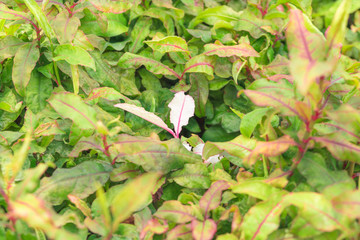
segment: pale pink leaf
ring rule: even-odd
[[[194,117],[195,107],[195,103],[193,98],[189,95],[185,95],[183,91],[176,93],[174,97],[168,106],[171,109],[170,114],[170,121],[174,126],[175,133],[176,137],[179,137],[179,135],[182,129],[182,127],[187,125],[189,120],[193,115]]]
[[[122,109],[140,117],[147,121],[148,121],[162,128],[170,133],[175,137],[175,135],[174,131],[171,130],[161,118],[157,116],[153,113],[146,111],[144,108],[136,106],[131,104],[124,103],[120,103],[115,105],[114,106]]]

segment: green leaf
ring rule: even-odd
[[[110,180],[114,182],[119,182],[125,180],[129,178],[133,178],[140,174],[140,172],[139,167],[134,164],[130,163],[125,163],[123,164],[122,164],[118,167],[113,169],[113,170],[110,175]]]
[[[165,219],[171,222],[178,223],[186,223],[196,218],[192,215],[192,207],[190,206],[184,205],[179,202],[180,201],[170,200],[172,201],[167,201],[163,203],[161,207],[158,209],[154,215],[155,216],[160,218]]]
[[[156,38],[152,39],[154,40],[145,41],[145,43],[155,51],[157,51],[164,54],[164,53],[171,52],[187,52],[188,54],[188,47],[186,42],[183,38],[175,36],[168,36],[160,39]]]
[[[327,34],[327,39],[329,46],[330,47],[334,46],[332,45],[342,44],[345,38],[345,34],[347,29],[348,20],[350,11],[351,4],[351,0],[343,0],[345,1],[341,1],[341,3],[337,10],[330,26],[329,30]]]
[[[82,48],[77,46],[73,46],[69,44],[64,44],[56,47],[55,52],[54,50],[55,57],[53,57],[54,62],[55,61],[64,60],[70,64],[73,65],[80,65],[84,66],[89,67],[95,70],[95,62],[94,60],[88,52]]]
[[[7,36],[4,38],[0,39],[0,60],[1,62],[8,58],[14,57],[16,53],[19,48],[26,43],[25,43],[19,39],[13,36]]]
[[[340,213],[355,219],[355,218],[359,218],[360,214],[360,200],[359,202],[360,196],[360,191],[358,190],[352,190],[354,191],[349,191],[345,192],[334,198],[333,198],[331,202],[332,202],[336,211],[340,212]]]
[[[185,65],[185,68],[180,79],[182,79],[185,73],[203,73],[207,75],[209,79],[213,79],[214,78],[213,73],[214,75],[214,58],[210,56],[211,57],[204,55],[197,55],[189,60]]]
[[[96,191],[100,185],[97,184],[104,184],[109,178],[110,173],[112,169],[111,165],[107,163],[98,161],[86,161],[72,168],[65,169],[57,168],[51,177],[46,177],[41,180],[40,187],[36,192],[36,195],[48,202],[54,205],[58,205],[62,203],[66,199],[69,194],[73,195],[81,199],[85,198]]]
[[[27,43],[19,48],[15,55],[14,59],[14,63],[12,73],[12,79],[16,90],[21,96],[25,96],[25,89],[29,81],[30,81],[31,73],[35,67],[38,60],[40,56],[39,50],[34,43]]]
[[[251,139],[243,136],[239,136],[228,142],[206,142],[203,152],[203,156],[205,159],[211,156],[213,151],[214,151],[214,148],[225,151],[234,156],[238,157],[242,159],[246,158],[255,147],[256,143],[256,139]]]
[[[270,185],[262,181],[258,180],[248,180],[239,183],[231,187],[232,191],[232,192],[240,194],[246,194],[252,197],[254,197],[265,201],[270,199],[274,197],[280,196],[282,194],[282,190],[281,190]]]
[[[160,174],[156,173],[147,173],[138,177],[125,185],[117,194],[114,198],[110,205],[111,212],[112,212],[114,217],[113,226],[116,226],[120,223],[128,218],[134,212],[140,210],[139,208],[144,207],[144,204],[148,203],[149,198],[151,198],[151,195],[155,189],[158,179],[159,181]]]
[[[230,187],[230,185],[227,181],[219,180],[212,184],[202,197],[199,202],[199,205],[201,209],[205,215],[205,219],[207,215],[208,217],[209,211],[210,211],[218,207],[220,204],[222,196],[222,192]]]
[[[70,17],[67,11],[63,10],[56,17],[52,22],[53,28],[56,34],[56,36],[60,44],[67,44],[67,43],[71,44],[77,33],[78,28],[80,25],[80,21],[77,17],[73,16]]]
[[[175,181],[178,184],[185,187],[190,188],[196,188],[205,189],[209,188],[211,183],[208,171],[205,165],[203,164],[185,164],[184,168],[175,172],[171,174],[171,179]]]
[[[337,159],[341,161],[345,161],[346,160],[358,163],[360,162],[360,147],[347,141],[336,135],[331,135],[333,136],[321,137],[313,137],[312,139],[320,143],[330,151],[333,156]]]
[[[315,82],[316,78],[331,73],[334,64],[330,62],[323,62],[320,60],[324,60],[326,51],[325,48],[326,44],[324,38],[321,34],[318,29],[315,28],[307,17],[300,10],[292,9],[290,13],[290,19],[286,34],[290,57],[290,71],[300,92],[304,95],[306,94],[313,83]]]
[[[115,1],[103,0],[90,0],[88,1],[92,4],[100,11],[108,13],[112,13],[119,14],[127,11],[128,10],[133,6],[135,6],[139,4],[140,2],[140,0],[131,1],[129,0],[123,0],[119,2]]]
[[[258,142],[257,141],[256,146],[252,152],[244,159],[244,163],[251,165],[253,165],[257,160],[259,156],[263,154],[264,156],[269,157],[277,156],[285,152],[290,146],[294,146],[298,144],[290,137],[291,136],[285,135],[276,140],[267,142]]]
[[[324,158],[319,154],[312,153],[307,151],[302,159],[299,164],[297,168],[302,175],[306,178],[308,183],[318,191],[322,191],[327,186],[341,182],[354,182],[349,176],[346,171],[333,171],[327,168]]]
[[[208,99],[209,93],[209,86],[208,81],[204,76],[196,74],[191,74],[190,76],[191,88],[189,94],[190,95],[194,98],[195,102],[195,115],[198,117],[205,117],[206,105]]]
[[[212,8],[208,8],[203,11],[199,14],[190,22],[189,27],[191,29],[203,22],[209,25],[213,25],[216,21],[222,20],[227,22],[236,21],[239,19],[239,14],[236,12],[231,8],[227,6],[223,5],[224,6],[220,6]]]
[[[131,40],[132,40],[129,46],[129,52],[133,53],[137,53],[144,45],[144,41],[148,36],[150,32],[150,28],[152,24],[152,19],[147,17],[140,17],[136,22],[136,23],[130,34],[131,36]]]
[[[259,54],[255,51],[251,45],[244,43],[238,44],[240,45],[227,46],[215,44],[206,44],[204,47],[204,51],[206,51],[202,54],[209,56],[216,55],[220,57],[229,57],[233,56],[242,57],[248,57],[252,56],[255,57],[259,57]]]
[[[261,123],[262,118],[265,116],[269,109],[267,108],[258,108],[260,109],[256,109],[249,113],[245,114],[241,121],[240,128],[241,134],[249,138],[250,138],[257,125]]]
[[[121,162],[124,161],[128,161],[141,166],[147,171],[160,171],[164,173],[167,173],[175,169],[179,169],[183,167],[185,163],[201,163],[201,156],[191,152],[184,148],[179,139],[173,139],[161,142],[160,141],[156,141],[150,138],[129,136],[124,134],[118,136],[118,138],[114,146],[114,151],[117,157],[117,161]]]
[[[15,95],[13,91],[8,88],[5,88],[4,92],[0,93],[0,110],[2,110],[10,113],[14,113],[18,112],[21,108],[22,106],[22,102],[17,102],[16,96]]]
[[[85,103],[81,97],[71,93],[65,92],[58,93],[54,93],[48,100],[50,104],[59,114],[65,118],[69,118],[78,126],[82,129],[95,129],[97,120],[96,119],[96,111],[90,106]]]
[[[29,83],[26,88],[25,99],[26,104],[35,114],[39,112],[45,108],[47,104],[46,100],[50,97],[53,89],[51,79],[47,78],[40,73],[36,70],[34,70],[31,75],[31,78]]]
[[[34,16],[40,27],[44,32],[46,36],[50,39],[54,37],[55,35],[54,30],[52,29],[46,16],[42,11],[40,7],[35,0],[23,0],[26,5],[31,12]]]
[[[169,75],[174,76],[178,78],[180,78],[180,76],[173,70],[169,67],[153,59],[134,54],[127,52],[120,58],[120,59],[118,63],[119,66],[123,68],[138,68],[143,65],[149,71],[155,74]]]

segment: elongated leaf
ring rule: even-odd
[[[157,116],[153,113],[146,111],[144,108],[136,106],[131,104],[124,103],[120,103],[115,105],[114,106],[122,109],[138,116],[162,128],[170,133],[175,137],[178,137],[174,131],[169,128],[166,124],[161,118]]]
[[[19,39],[13,36],[6,36],[6,37],[1,39],[0,42],[0,60],[1,62],[6,59],[15,56],[16,53],[19,48],[26,43],[25,43]]]
[[[287,98],[281,95],[277,95],[277,94],[258,91],[250,90],[244,90],[246,96],[250,98],[252,102],[259,106],[264,107],[274,107],[280,110],[284,114],[290,116],[299,116],[302,120],[306,122],[310,120],[311,114],[311,110],[310,106],[302,102],[296,100],[292,98]]]
[[[320,143],[328,149],[335,158],[341,161],[350,161],[358,163],[360,163],[360,147],[345,140],[335,135],[334,136],[324,137],[312,137],[315,141]]]
[[[343,1],[342,1],[336,12],[331,24],[328,32],[327,33],[327,38],[330,49],[333,45],[342,44],[344,40],[350,11],[351,4],[352,0],[345,0]]]
[[[206,189],[210,187],[211,182],[210,180],[208,171],[205,165],[201,164],[185,164],[184,168],[175,172],[171,174],[171,179],[175,181],[178,184],[185,187],[190,188],[195,188]]]
[[[277,229],[279,225],[280,221],[280,215],[284,208],[283,204],[279,200],[279,198],[272,198],[268,201],[259,203],[250,209],[244,217],[243,221],[241,225],[241,229],[243,232],[245,240],[264,240],[268,238],[268,235]]]
[[[110,207],[114,217],[113,226],[117,227],[119,223],[120,223],[126,219],[134,212],[140,210],[139,208],[148,202],[148,199],[151,198],[151,194],[154,190],[156,184],[161,174],[155,173],[147,173],[138,177],[125,185],[116,195],[111,203]]]
[[[131,40],[132,40],[129,46],[129,51],[132,53],[136,53],[144,46],[144,42],[143,42],[148,36],[150,32],[150,28],[152,24],[152,19],[147,17],[140,17],[136,22],[135,26],[134,27],[131,32]]]
[[[263,155],[268,157],[275,156],[279,155],[285,152],[290,146],[294,146],[297,144],[290,136],[286,135],[285,135],[274,141],[264,142],[257,142],[256,146],[252,152],[248,155],[246,159],[244,159],[244,163],[251,165],[253,165],[256,161],[259,155],[263,154]]]
[[[124,100],[130,100],[122,94],[115,90],[115,89],[107,87],[102,87],[100,88],[96,88],[92,90],[88,97],[85,101],[92,104],[96,103],[102,98],[107,99],[105,100],[113,101],[121,99]]]
[[[201,163],[201,156],[187,150],[181,143],[179,139],[173,139],[166,141],[155,141],[151,138],[139,137],[135,137],[123,134],[119,136],[116,142],[110,151],[115,153],[116,161],[122,162],[127,161],[143,167],[147,171],[160,171],[164,173],[167,173],[175,169],[183,168],[185,163]]]
[[[190,239],[192,238],[191,231],[191,224],[180,224],[178,225],[172,229],[167,233],[167,239],[170,240],[188,239]]]
[[[133,1],[127,0],[116,1],[106,0],[90,0],[91,3],[100,11],[108,13],[112,13],[119,14],[125,12],[131,8],[133,6],[139,5],[138,4],[142,1],[138,0]]]
[[[188,47],[186,41],[182,38],[175,36],[167,36],[167,37],[159,39],[154,39],[149,41],[145,41],[146,44],[154,50],[155,50],[161,53],[172,52],[189,52]]]
[[[256,140],[245,137],[241,135],[228,142],[206,142],[203,152],[203,157],[206,159],[211,156],[214,152],[214,147],[221,150],[225,151],[234,156],[238,157],[242,159],[246,158],[255,147],[256,143]]]
[[[16,53],[14,59],[14,63],[12,73],[12,78],[16,91],[23,97],[25,93],[25,89],[27,85],[30,80],[31,74],[40,56],[39,50],[35,44],[29,43],[20,47]]]
[[[191,224],[192,232],[193,239],[198,240],[212,240],[217,230],[217,225],[214,220],[210,219],[207,219],[203,222],[197,220],[193,220]]]
[[[84,66],[89,67],[95,70],[95,64],[94,60],[89,53],[82,48],[81,47],[73,46],[69,44],[62,44],[64,45],[59,45],[55,50],[54,52],[55,56],[53,59],[55,61],[64,60],[68,62],[69,64],[74,65],[80,65]]]
[[[204,22],[207,24],[212,25],[216,23],[217,21],[222,20],[227,22],[236,21],[239,19],[239,14],[229,7],[224,5],[225,6],[220,6],[212,8],[208,8],[203,11],[199,14],[190,22],[189,26],[190,30],[202,22]]]
[[[189,94],[194,98],[195,104],[195,115],[198,117],[204,117],[205,115],[206,108],[206,104],[208,100],[209,92],[209,87],[208,80],[203,76],[196,74],[191,74],[190,76],[191,88]]]
[[[96,112],[93,108],[86,104],[84,102],[81,97],[71,93],[65,92],[60,93],[56,93],[51,96],[48,100],[50,104],[59,114],[65,118],[69,118],[78,126],[82,129],[92,129],[96,128]]]
[[[240,45],[227,46],[215,44],[206,44],[204,47],[205,52],[203,54],[208,56],[215,55],[219,56],[220,57],[229,57],[233,56],[242,57],[247,57],[251,56],[255,57],[259,57],[259,54],[255,51],[251,45],[244,43],[238,44]]]
[[[310,21],[300,10],[292,9],[290,13],[290,19],[286,34],[288,46],[290,54],[290,70],[294,78],[300,92],[305,95],[308,91],[310,87],[317,77],[329,74],[332,70],[335,64],[320,62],[324,59],[325,49],[325,40],[319,31],[312,25]]]
[[[179,201],[171,200],[172,201],[168,201],[164,202],[154,215],[154,216],[165,219],[171,222],[178,223],[186,223],[196,218],[192,215],[192,210],[191,206],[187,206],[180,203]]]
[[[242,194],[246,194],[252,197],[254,197],[263,200],[268,200],[274,197],[282,195],[282,190],[279,189],[272,186],[271,185],[259,180],[246,180],[248,181],[241,182],[231,187],[232,191],[235,193]]]
[[[138,68],[143,65],[149,71],[155,74],[171,75],[180,78],[180,76],[173,70],[167,66],[153,59],[152,59],[138,55],[127,52],[121,57],[118,63],[119,66],[123,68]]]
[[[0,4],[0,19],[15,20],[23,19],[24,20],[28,20],[28,19],[25,13],[20,11],[16,11],[8,8],[2,1]]]
[[[51,95],[53,89],[51,79],[49,79],[45,77],[40,73],[36,70],[34,70],[31,75],[31,78],[29,83],[26,88],[25,97],[25,101],[27,105],[30,110],[36,114],[46,107],[47,103],[46,101]]]
[[[109,178],[110,173],[112,168],[110,164],[104,162],[90,161],[86,161],[72,168],[64,169],[57,169],[51,177],[46,177],[41,180],[40,188],[37,190],[36,195],[40,197],[46,201],[54,205],[60,204],[66,199],[69,194],[71,194],[81,199],[85,198],[97,190],[99,184],[104,184]]]
[[[195,103],[193,98],[189,95],[185,95],[184,92],[177,92],[171,102],[168,105],[171,110],[170,113],[170,122],[173,124],[175,132],[176,137],[178,138],[183,126],[187,125],[189,120],[193,115],[194,117],[195,107]]]
[[[82,200],[78,197],[70,194],[69,193],[68,198],[82,213],[87,217],[91,218],[91,210],[85,201]]]
[[[210,210],[212,210],[216,208],[220,205],[222,194],[222,192],[230,187],[230,185],[227,181],[219,180],[212,184],[211,186],[205,193],[202,197],[199,202],[199,205],[201,209],[204,213],[205,215],[205,219],[208,215]]]
[[[35,0],[23,0],[26,5],[31,12],[34,16],[40,27],[44,32],[46,36],[50,39],[55,36],[55,35],[54,31],[49,23],[48,18],[47,20],[46,16],[39,6]]]

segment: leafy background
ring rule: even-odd
[[[247,239],[358,239],[360,211],[359,171],[360,153],[360,96],[359,92],[360,24],[360,2],[356,0],[247,0],[124,0],[120,1],[98,0],[1,0],[0,5],[0,162],[0,239]],[[180,133],[177,127],[172,125],[170,103],[178,91],[195,100],[194,115]],[[149,111],[164,121],[163,129],[145,120]],[[131,113],[143,107],[140,117]]]

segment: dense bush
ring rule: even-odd
[[[194,239],[198,240],[215,239],[223,240],[244,239],[359,239],[360,195],[358,188],[360,154],[360,96],[359,92],[360,46],[360,1],[356,0],[147,0],[2,0],[0,4],[0,165],[0,239]]]

